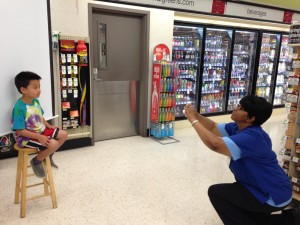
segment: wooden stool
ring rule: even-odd
[[[14,204],[18,204],[21,196],[20,213],[20,217],[23,218],[25,217],[26,207],[26,201],[35,199],[51,195],[52,203],[53,208],[57,208],[57,204],[56,197],[53,180],[53,176],[50,162],[50,158],[49,156],[45,158],[46,164],[43,160],[43,167],[45,171],[46,176],[43,180],[43,182],[30,185],[27,186],[27,177],[34,176],[36,175],[32,174],[27,174],[28,167],[32,167],[28,163],[28,155],[38,153],[38,149],[28,148],[19,148],[16,143],[13,148],[18,151],[18,159],[16,179],[15,196]],[[37,186],[40,185],[44,185],[44,194],[39,195],[26,199],[26,189]],[[50,187],[50,193],[48,192]]]

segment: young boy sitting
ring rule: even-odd
[[[32,72],[20,72],[15,78],[15,84],[18,90],[23,95],[15,104],[12,111],[12,126],[18,147],[38,148],[40,151],[30,162],[35,175],[42,178],[45,177],[45,172],[41,163],[46,157],[50,155],[51,167],[58,169],[57,165],[54,162],[52,157],[54,152],[64,143],[68,136],[67,132],[49,124],[43,117],[43,111],[37,98],[39,97],[41,92],[40,87],[40,76]]]

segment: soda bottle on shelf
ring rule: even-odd
[[[160,98],[159,107],[162,107],[163,103],[163,94],[160,94]]]
[[[167,92],[167,80],[165,77],[163,80],[163,92]]]
[[[171,75],[171,68],[170,64],[168,64],[166,65],[167,69],[167,77],[170,77]]]
[[[175,107],[176,105],[176,98],[174,93],[172,96],[172,107]]]
[[[166,94],[164,92],[163,96],[162,107],[166,107]]]
[[[161,122],[162,120],[162,108],[159,108],[159,113],[158,122]]]
[[[175,109],[173,107],[172,112],[172,116],[171,120],[174,121],[175,121]]]
[[[162,79],[160,79],[160,92],[164,92],[163,91],[164,80]]]

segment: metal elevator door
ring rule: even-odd
[[[98,12],[93,14],[93,37],[97,44],[93,50],[93,90],[94,140],[96,141],[137,135],[138,126],[137,122],[139,117],[137,109],[139,88],[139,84],[141,73],[141,30],[142,18],[137,16]]]

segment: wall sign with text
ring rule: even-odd
[[[291,23],[294,21],[300,21],[300,14],[294,12],[290,10],[278,9],[273,9],[262,6],[256,5],[248,5],[244,3],[227,2],[226,0],[121,0],[109,1],[109,0],[105,2],[112,2],[124,4],[128,3],[133,4],[144,6],[154,6],[160,8],[162,8],[179,11],[189,11],[194,12],[215,14],[233,16],[243,18],[248,18],[257,20],[262,21],[270,21],[284,23]]]

